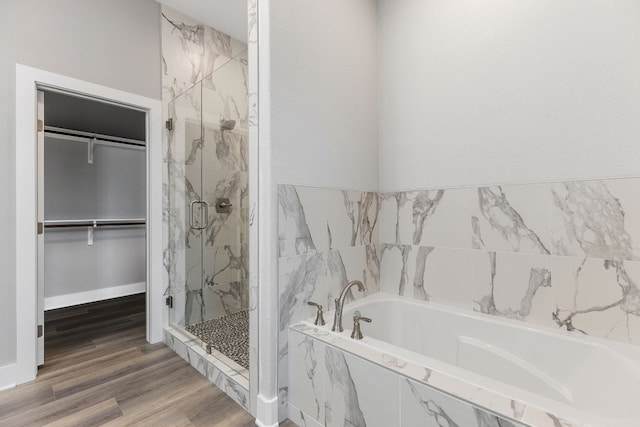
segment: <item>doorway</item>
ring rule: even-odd
[[[42,256],[38,257],[38,222],[43,222],[38,220],[38,195],[38,125],[37,117],[39,90],[49,90],[144,112],[146,135],[146,172],[145,183],[146,191],[144,203],[146,215],[144,228],[146,253],[144,268],[146,280],[146,340],[152,343],[161,341],[164,311],[162,304],[162,181],[161,169],[162,161],[162,149],[160,125],[161,119],[161,105],[159,101],[49,72],[17,64],[16,71],[16,277],[18,283],[16,299],[17,334],[17,361],[13,376],[13,383],[20,384],[34,379],[37,373],[39,338],[39,318],[44,309],[44,300],[38,298],[38,267]],[[85,238],[89,240],[88,232],[85,228]]]
[[[51,328],[46,328],[45,321],[67,307],[80,307],[100,301],[110,300],[111,305],[106,304],[114,313],[118,311],[118,302],[127,303],[119,298],[146,292],[146,180],[146,111],[44,87],[38,90],[38,359],[38,365],[44,364],[45,341],[49,339]],[[98,333],[102,320],[109,317],[107,312],[102,316],[87,316],[85,326],[90,340],[92,321]]]

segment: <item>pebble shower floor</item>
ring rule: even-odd
[[[215,319],[209,320],[186,327],[186,330],[204,341],[223,354],[236,362],[245,368],[249,370],[249,331],[248,310],[242,310],[242,311]]]

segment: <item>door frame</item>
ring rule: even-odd
[[[13,371],[15,385],[35,379],[37,372],[37,161],[37,90],[50,88],[136,108],[146,111],[147,129],[147,185],[146,268],[146,338],[150,343],[161,342],[168,312],[162,303],[163,291],[162,160],[161,101],[34,68],[16,63],[16,197],[15,201],[16,231],[16,367]]]

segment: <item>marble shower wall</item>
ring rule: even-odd
[[[248,195],[248,130],[249,126],[247,48],[245,44],[163,5],[162,10],[163,103],[165,119],[174,118],[174,131],[165,131],[163,191],[164,195],[164,249],[165,283],[174,297],[174,307],[171,311],[171,323],[177,325],[190,324],[249,308],[249,263],[248,248],[249,218]],[[204,200],[208,205],[208,225],[202,232],[189,227],[189,205],[192,200]],[[218,197],[229,198],[232,205],[231,213],[219,214],[214,211]],[[237,122],[232,131],[220,131],[220,117]],[[197,204],[196,221],[205,214]]]
[[[287,364],[287,332],[289,326],[301,320],[315,315],[315,309],[307,305],[308,301],[318,302],[327,310],[333,309],[333,301],[347,282],[357,279],[362,280],[366,287],[366,295],[379,291],[378,219],[379,209],[379,193],[287,185],[279,185],[279,329],[279,387],[281,410],[281,418],[287,414],[288,373]],[[347,296],[349,300],[363,296],[361,292],[355,291]],[[325,318],[328,323],[333,319]]]
[[[384,193],[380,195],[380,283],[383,291],[436,302],[494,315],[636,344],[640,344],[640,202],[636,195],[640,187],[640,178],[619,179],[541,184],[479,187]]]

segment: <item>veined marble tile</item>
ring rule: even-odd
[[[366,244],[377,243],[377,229],[379,206],[379,198],[377,193],[287,185],[279,185],[279,232],[280,256],[289,256],[316,251],[324,251]]]
[[[530,425],[537,427],[574,427],[585,426],[585,424],[570,419],[557,416],[532,407],[528,407],[524,416],[523,421]]]
[[[192,291],[199,290],[202,288],[203,280],[202,250],[201,242],[200,244],[196,244],[191,247],[184,250],[185,281],[186,291]]]
[[[380,286],[382,291],[398,295],[407,296],[414,296],[420,299],[427,300],[426,290],[422,287],[414,292],[412,287],[415,274],[415,253],[412,257],[413,247],[409,245],[390,244],[382,243],[380,246]]]
[[[184,306],[185,307],[184,316],[185,325],[190,325],[201,322],[205,319],[206,307],[203,295],[203,289],[197,289],[195,290],[187,290],[185,293],[185,298],[186,300]]]
[[[318,422],[318,421],[302,411],[290,402],[289,401],[288,408],[288,419],[300,427],[322,427],[323,423]]]
[[[209,126],[204,128],[203,169],[237,171],[248,171],[247,145],[247,137],[246,132],[241,130],[225,131],[220,131],[218,126],[213,127]]]
[[[215,170],[203,171],[203,181],[212,183],[204,191],[203,201],[207,203],[209,216],[208,225],[205,231],[205,246],[220,246],[226,244],[239,244],[242,225],[241,218],[240,197],[242,190],[242,172]],[[232,206],[229,213],[218,213],[216,210],[217,200],[220,198],[228,198]]]
[[[248,127],[249,116],[248,99],[248,77],[246,50],[237,54],[233,59],[219,65],[212,74],[206,76],[202,82],[203,86],[202,94],[203,98],[203,120],[206,125],[212,125],[218,127],[221,116],[228,120],[236,120],[236,129],[247,131]]]
[[[554,255],[585,256],[594,258],[626,260],[640,260],[640,202],[636,196],[640,185],[640,178],[599,181],[569,182],[553,184],[551,188],[552,199],[551,214],[551,225]]]
[[[472,248],[500,251],[536,253],[541,254],[550,254],[550,227],[548,218],[549,202],[548,192],[550,187],[546,184],[523,185],[484,187],[477,188],[474,192],[472,207],[471,223],[473,232],[472,243]]]
[[[628,261],[615,261],[590,258],[552,257],[553,275],[552,284],[556,308],[553,314],[556,325],[563,329],[638,344],[640,341],[640,262]]]
[[[342,190],[343,200],[351,225],[351,239],[342,247],[340,240],[333,239],[336,243],[331,245],[331,248],[339,248],[346,246],[365,245],[378,243],[379,216],[380,209],[379,202],[379,194],[376,192],[346,191]]]
[[[325,362],[325,345],[319,341],[300,333],[290,330],[289,335],[289,403],[294,405],[315,420],[324,420],[325,398],[325,377],[326,373]]]
[[[204,264],[204,281],[205,285],[203,296],[206,309],[205,314],[206,319],[216,318],[224,314],[231,314],[249,307],[248,273],[245,261],[246,256],[241,245],[226,245],[222,247],[205,247],[203,254]]]
[[[365,252],[364,257],[363,278],[364,278],[363,282],[367,284],[368,295],[380,291],[380,249],[379,245],[370,244],[364,247]]]
[[[351,280],[361,280],[368,286],[364,274],[365,246],[356,246],[319,253],[309,253],[292,257],[280,257],[279,262],[279,286],[280,290],[279,307],[279,366],[278,375],[279,393],[285,403],[280,408],[281,413],[286,414],[286,398],[288,391],[288,368],[287,361],[288,347],[287,343],[288,333],[288,326],[303,319],[312,318],[316,313],[315,308],[308,305],[307,301],[313,301],[324,306],[325,311],[333,308],[333,299],[337,297],[344,286]],[[366,294],[351,290],[347,296],[347,301],[362,297]],[[325,321],[330,322],[330,318]]]
[[[477,427],[507,427],[524,426],[520,424],[504,419],[426,386],[405,378],[400,377],[401,427],[423,426],[428,427],[454,426]]]
[[[551,287],[551,257],[542,255],[502,252],[475,251],[473,255],[474,271],[474,310],[480,312],[508,318],[532,322],[549,326],[553,326],[552,314],[553,310],[553,299]]]
[[[202,131],[200,118],[201,104],[200,86],[197,85],[184,93],[169,104],[169,110],[172,111],[169,115],[174,121],[174,129],[168,133],[168,145],[165,155],[164,162],[171,163],[184,164],[190,162],[192,164],[200,153],[197,150],[201,147],[202,135]]]
[[[473,281],[472,258],[472,251],[418,246],[380,244],[380,252],[381,290],[398,295],[409,296],[418,299],[458,306],[463,308],[472,309],[472,285]]]
[[[352,426],[385,427],[396,425],[399,417],[398,386],[397,376],[392,372],[380,369],[372,376],[372,370],[376,367],[370,363],[327,346],[325,354],[326,377],[325,382],[326,397],[325,404],[325,426]]]
[[[291,256],[316,252],[316,244],[311,234],[306,214],[295,186],[291,185],[278,185],[279,211],[279,256]]]
[[[471,248],[471,226],[469,220],[471,204],[472,189],[465,189],[427,190],[404,192],[386,193],[381,194],[381,220],[380,243],[386,243],[455,248]]]
[[[248,14],[249,18],[248,29],[248,43],[253,43],[253,44],[257,43],[257,26],[258,4],[258,0],[248,0]]]
[[[163,92],[172,98],[178,95],[208,75],[247,48],[244,44],[219,31],[204,25],[170,8],[163,6],[162,11],[163,67]]]
[[[176,291],[171,293],[173,297],[174,307],[173,309],[169,310],[169,321],[171,325],[180,326],[185,326],[185,318],[186,296],[186,291]]]
[[[356,246],[327,252],[280,258],[279,263],[280,305],[280,325],[281,331],[285,331],[288,326],[295,322],[312,317],[315,313],[314,308],[307,305],[307,301],[313,301],[324,306],[325,310],[333,309],[333,301],[349,281],[358,279],[363,281],[368,286],[363,275],[363,269],[365,253],[365,246]],[[354,290],[347,295],[347,302],[362,297],[364,294]]]

